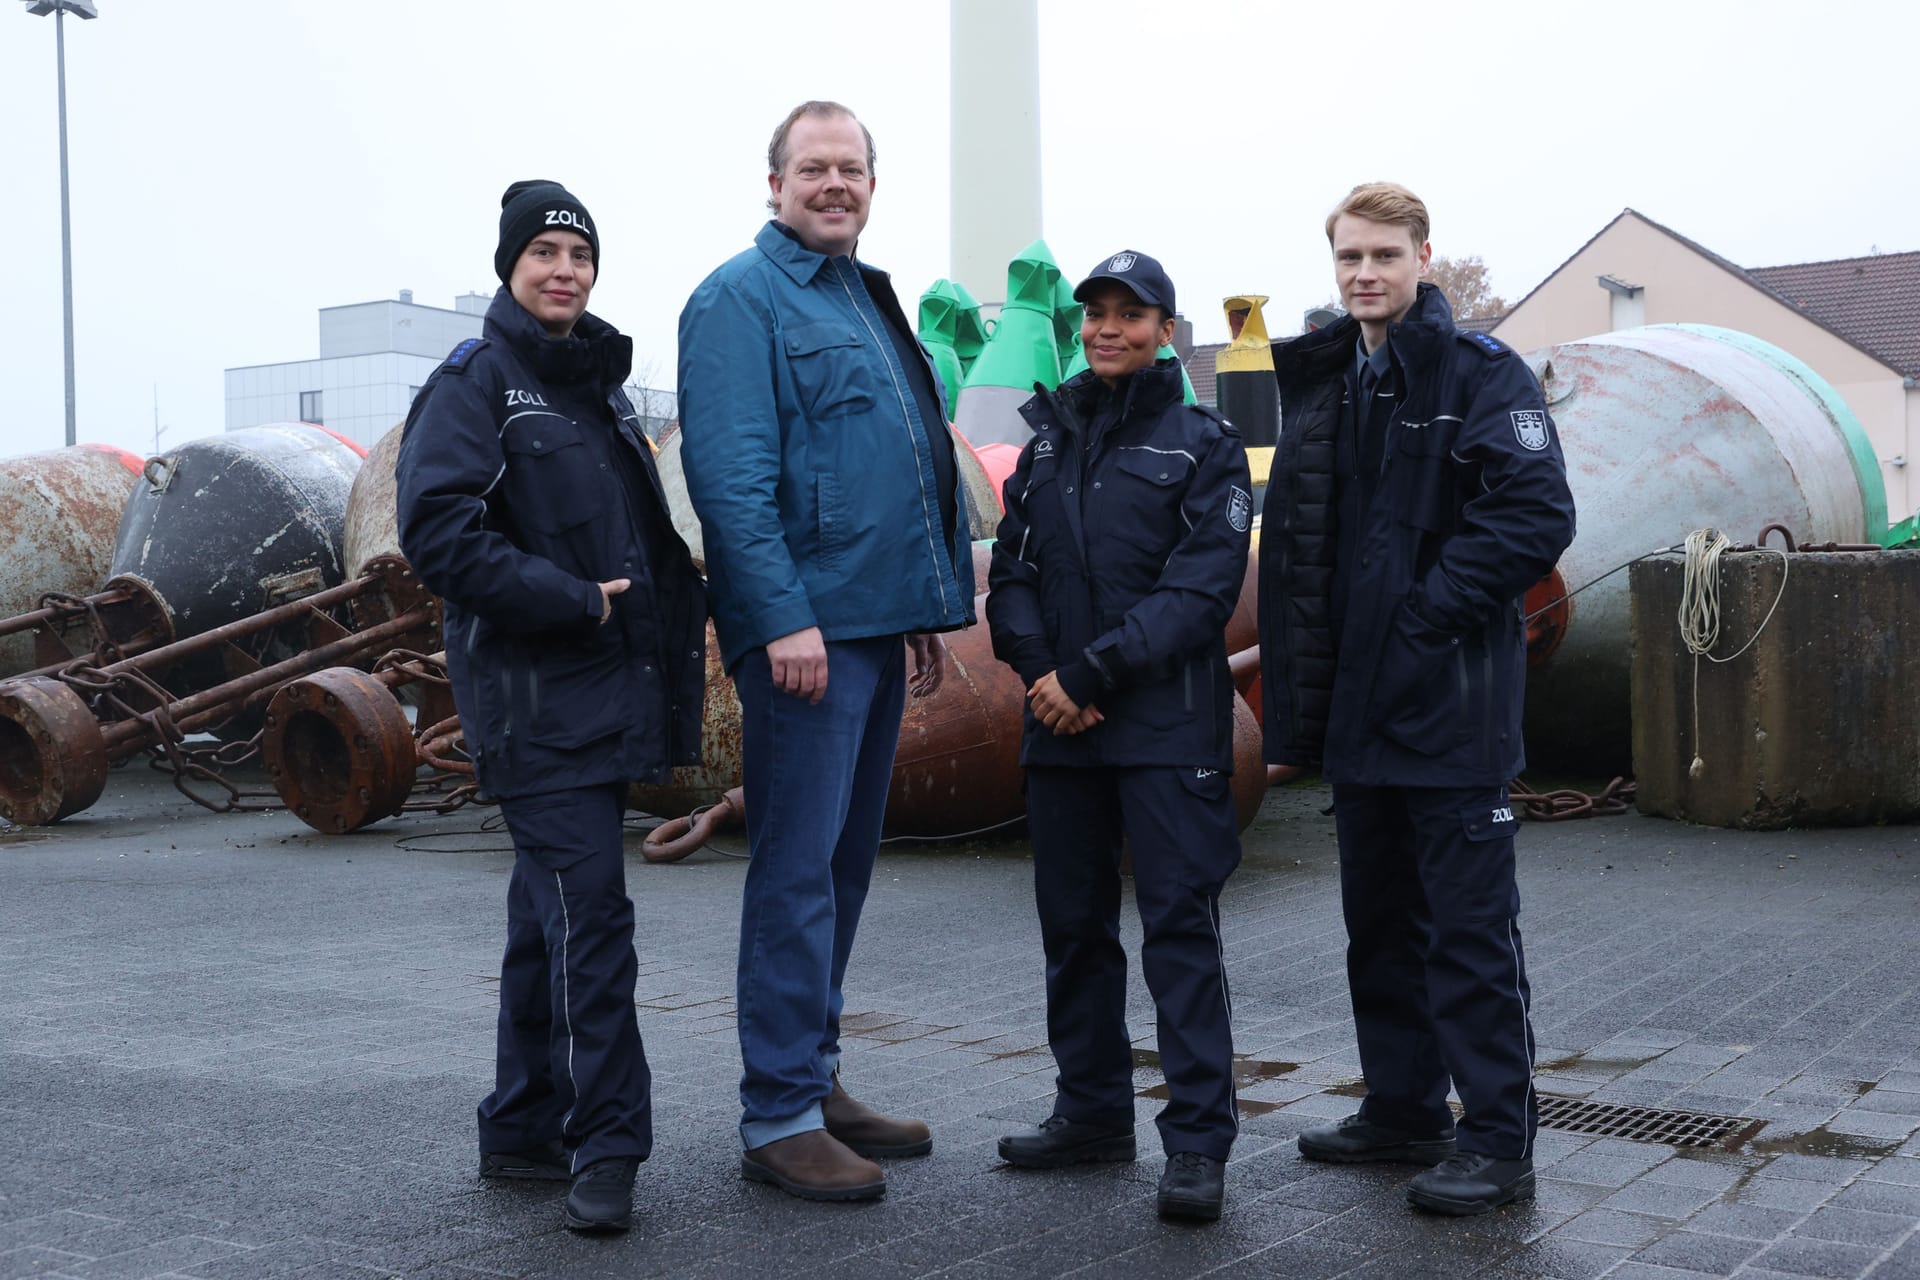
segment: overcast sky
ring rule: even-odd
[[[520,177],[563,180],[594,213],[604,245],[592,309],[635,337],[637,367],[672,386],[676,314],[711,267],[747,245],[765,217],[764,151],[771,128],[797,100],[835,97],[856,109],[877,137],[879,183],[862,257],[891,271],[909,301],[948,268],[948,6],[931,0],[715,0],[98,0],[98,21],[66,20],[80,438],[152,452],[156,388],[165,447],[224,428],[223,369],[317,356],[317,309],[414,291],[416,301],[444,307],[466,290],[490,291],[499,193]],[[1267,293],[1276,330],[1331,294],[1323,215],[1354,182],[1386,177],[1410,184],[1433,209],[1436,253],[1484,256],[1498,291],[1517,299],[1627,205],[1750,267],[1920,248],[1920,169],[1911,149],[1920,7],[1909,0],[1798,2],[1708,0],[1304,5],[1267,0],[1041,0],[1044,236],[1070,276],[1122,246],[1164,261],[1202,342],[1226,337],[1217,299],[1240,291]],[[0,4],[0,237],[9,247],[0,322],[0,456],[60,446],[64,434],[54,24]]]

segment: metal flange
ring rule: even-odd
[[[47,825],[91,806],[102,795],[109,765],[108,753],[98,723],[83,699],[69,686],[43,677],[30,677],[0,683],[0,815],[20,825]]]
[[[392,691],[379,680],[354,668],[335,667],[292,681],[277,692],[268,706],[261,748],[273,786],[288,809],[314,829],[330,834],[355,830],[399,812],[411,792],[419,760],[412,730]]]

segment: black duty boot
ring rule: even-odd
[[[586,1232],[621,1232],[631,1227],[633,1189],[639,1160],[631,1157],[617,1157],[593,1162],[574,1176],[564,1207],[564,1222],[570,1229]]]
[[[1197,1152],[1180,1152],[1170,1155],[1158,1186],[1157,1207],[1161,1216],[1208,1221],[1219,1219],[1221,1213],[1224,1193],[1224,1162]]]
[[[1375,1124],[1354,1113],[1331,1124],[1314,1127],[1303,1132],[1297,1138],[1298,1150],[1307,1159],[1344,1163],[1395,1162],[1434,1165],[1455,1154],[1455,1142],[1453,1128],[1429,1133],[1412,1133]]]
[[[560,1141],[551,1141],[538,1147],[512,1152],[497,1152],[481,1151],[478,1175],[484,1178],[554,1181],[569,1181],[570,1175],[568,1157]]]
[[[1458,1152],[1435,1167],[1418,1174],[1407,1184],[1407,1199],[1416,1207],[1453,1216],[1484,1213],[1509,1202],[1534,1198],[1535,1176],[1531,1159],[1500,1160],[1480,1153]]]
[[[1006,1135],[999,1140],[998,1152],[1001,1159],[1020,1168],[1053,1168],[1088,1162],[1130,1162],[1136,1159],[1135,1135],[1132,1128],[1116,1129],[1076,1122],[1055,1114],[1037,1126]]]

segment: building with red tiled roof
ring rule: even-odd
[[[1216,360],[1219,353],[1227,347],[1227,342],[1196,344],[1183,363],[1199,403],[1212,407],[1218,407],[1217,393]]]
[[[1750,269],[1748,274],[1833,332],[1843,336],[1907,376],[1920,376],[1920,252],[1906,252]]]
[[[1763,268],[1744,268],[1630,208],[1614,218],[1494,324],[1491,332],[1522,352],[1647,323],[1704,323],[1739,330],[1783,348],[1817,371],[1850,406],[1880,458],[1889,516],[1897,521],[1920,506],[1920,475],[1909,480],[1909,458],[1920,464],[1920,253],[1905,252]]]

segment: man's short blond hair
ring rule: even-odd
[[[1426,204],[1410,190],[1397,183],[1375,182],[1357,185],[1327,217],[1326,230],[1330,245],[1333,241],[1335,224],[1340,216],[1349,214],[1367,220],[1405,227],[1409,230],[1416,248],[1429,239],[1430,219]]]

